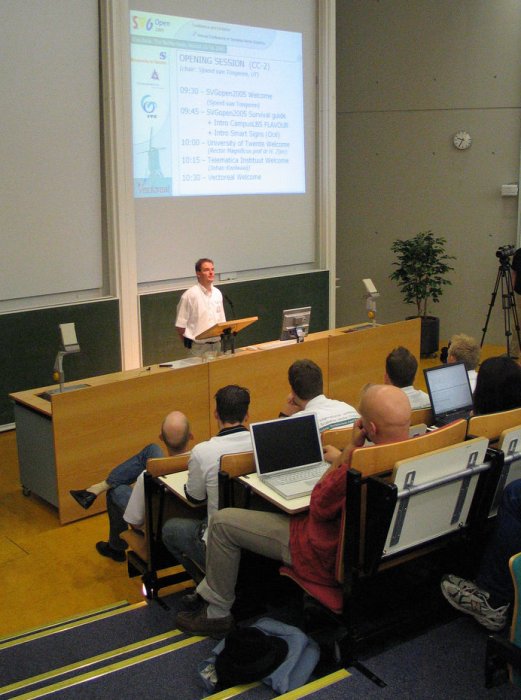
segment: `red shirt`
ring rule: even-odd
[[[342,512],[346,495],[346,473],[349,466],[345,464],[330,473],[317,483],[312,491],[309,512],[295,516],[290,519],[290,550],[292,561],[292,566],[297,574],[308,581],[326,585],[331,585],[335,583],[334,575]]]

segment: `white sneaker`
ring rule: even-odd
[[[494,631],[500,631],[506,624],[509,604],[494,609],[488,604],[489,593],[477,587],[475,583],[456,576],[451,574],[443,576],[441,583],[441,589],[442,593],[447,600],[453,607],[462,612],[472,615],[478,622],[489,630]]]

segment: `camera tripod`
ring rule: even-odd
[[[491,298],[481,341],[481,347],[483,346],[485,337],[487,331],[491,313],[494,306],[500,283],[501,285],[501,294],[504,324],[504,332],[506,339],[506,345],[507,355],[510,355],[510,339],[513,333],[512,326],[517,336],[518,344],[521,348],[520,327],[515,300],[510,267],[509,261],[507,256],[500,256],[500,262],[495,284]]]

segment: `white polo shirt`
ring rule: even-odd
[[[188,477],[185,489],[187,497],[200,502],[207,501],[207,514],[208,520],[218,509],[218,475],[221,456],[225,454],[252,451],[252,444],[250,431],[242,426],[238,426],[230,428],[225,428],[217,435],[204,442],[197,444],[192,450],[188,466]],[[203,538],[206,542],[206,532]]]
[[[185,328],[184,336],[192,340],[198,335],[217,323],[226,321],[222,294],[219,289],[213,286],[208,292],[199,282],[184,292],[177,306],[176,327]],[[197,343],[206,341],[194,341]]]
[[[428,394],[420,390],[416,389],[412,386],[402,387],[401,389],[406,395],[408,398],[411,406],[411,410],[423,409],[430,408],[430,400]]]
[[[355,408],[344,402],[328,398],[323,393],[308,401],[305,408],[301,413],[310,412],[314,412],[317,416],[317,420],[320,432],[331,429],[339,428],[348,426],[352,424],[359,418],[359,414]]]

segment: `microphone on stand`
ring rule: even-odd
[[[227,301],[231,309],[233,317],[234,317],[235,320],[235,316],[236,316],[233,302],[231,300],[228,295],[224,294],[223,293],[223,298]]]

